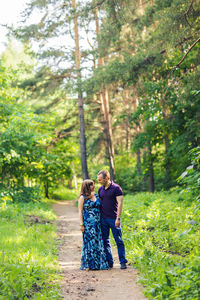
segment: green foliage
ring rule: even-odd
[[[132,166],[127,169],[123,166],[121,171],[117,164],[117,179],[126,191],[147,190],[154,190],[153,181],[157,190],[168,189],[177,184],[176,179],[184,170],[188,164],[187,152],[197,146],[199,142],[199,80],[200,76],[199,69],[200,57],[199,42],[190,50],[191,45],[198,39],[200,6],[198,1],[162,0],[139,2],[135,0],[111,0],[102,2],[95,1],[77,2],[77,6],[81,51],[81,70],[83,75],[82,90],[84,97],[85,120],[87,141],[87,154],[91,170],[91,176],[96,178],[95,164],[99,166],[105,165],[106,152],[103,147],[104,135],[100,121],[100,105],[98,97],[100,91],[107,89],[110,99],[110,111],[112,115],[113,127],[113,142],[116,154],[121,153],[122,148],[128,150],[125,139],[129,139],[128,144],[132,143],[132,149],[137,156],[137,151],[141,151],[141,166],[137,166],[135,159]],[[65,138],[66,131],[74,126],[73,134],[74,143],[77,143],[77,114],[74,95],[77,91],[75,80],[76,76],[74,70],[74,50],[70,43],[67,48],[63,45],[58,48],[56,44],[49,46],[51,40],[60,36],[71,37],[69,28],[75,12],[70,1],[64,2],[59,0],[55,3],[49,0],[45,1],[38,0],[31,3],[24,11],[24,16],[27,20],[34,11],[40,10],[40,22],[16,29],[16,35],[26,41],[38,41],[39,47],[40,68],[35,72],[29,73],[19,86],[26,91],[28,101],[38,114],[45,113],[49,119],[49,112],[53,113],[57,110],[59,118],[65,121],[55,123],[61,136]],[[71,176],[70,171],[69,157],[64,161],[57,159],[56,155],[66,157],[59,152],[61,146],[57,145],[55,153],[50,151],[42,157],[43,164],[37,169],[42,176],[40,178],[45,186],[58,184],[58,177]],[[95,30],[91,32],[91,28],[95,27],[95,22],[93,6],[97,5],[99,12],[100,34],[95,35]],[[4,60],[8,59],[11,52],[9,48],[4,56]],[[96,64],[99,56],[103,58],[104,64]],[[66,91],[74,96],[69,101],[66,96]],[[82,40],[89,40],[90,49]],[[181,60],[186,55],[181,64],[174,68]],[[147,182],[151,182],[152,187],[148,186]]]
[[[19,76],[12,68],[6,69],[1,65],[0,72],[0,80],[1,84],[0,97],[0,103],[1,123],[0,130],[1,134],[0,143],[0,167],[1,189],[4,194],[9,189],[11,195],[14,201],[35,201],[40,199],[38,187],[45,186],[45,195],[48,196],[48,188],[52,186],[57,186],[60,180],[65,180],[71,176],[71,167],[72,161],[79,161],[75,158],[76,144],[68,141],[67,139],[60,139],[56,140],[55,127],[59,123],[56,121],[57,115],[55,114],[48,117],[48,119],[44,116],[39,116],[32,111],[23,101],[18,102],[19,98],[24,99],[19,88],[13,88],[13,83]]]
[[[53,223],[56,218],[55,214],[51,211],[48,204],[44,202],[24,204],[8,204],[0,206],[0,233],[1,237],[0,244],[0,298],[3,299],[60,299],[59,292],[59,288],[57,284],[58,277],[57,252],[57,247],[55,239],[56,235],[56,229]]]
[[[181,175],[177,180],[185,186],[185,188],[182,192],[190,193],[188,194],[192,197],[190,198],[196,197],[196,198],[199,202],[200,198],[200,152],[200,147],[198,147],[193,149],[192,149],[189,154],[191,159],[191,163]]]
[[[10,184],[14,184],[15,183],[19,184],[23,182],[23,178],[27,175],[31,175],[33,173],[32,166],[33,163],[41,158],[42,149],[41,144],[42,140],[44,139],[44,135],[38,132],[38,127],[41,123],[35,116],[21,111],[21,109],[18,105],[13,103],[13,107],[15,107],[15,112],[8,118],[7,123],[5,127],[1,129],[0,152],[0,156],[1,174],[4,174],[3,183],[8,181],[6,178],[8,175]]]
[[[115,123],[119,122],[119,117],[127,116],[131,127],[135,129],[136,125],[138,129],[132,131],[133,135],[132,148],[134,152],[141,150],[142,156],[141,162],[143,174],[147,181],[152,168],[156,190],[168,189],[176,184],[176,180],[184,170],[188,164],[187,152],[199,144],[199,108],[200,100],[198,88],[200,75],[198,66],[200,61],[199,43],[190,51],[184,61],[172,73],[171,68],[179,62],[194,41],[198,39],[199,21],[199,3],[188,1],[184,2],[177,0],[163,2],[159,0],[152,2],[146,2],[140,5],[135,1],[106,1],[103,7],[104,13],[101,37],[101,50],[106,58],[106,64],[94,70],[93,74],[86,82],[86,89],[89,94],[98,92],[103,86],[110,87],[116,99],[121,90],[121,97],[124,97],[125,91],[133,91],[129,95],[128,101],[132,101],[131,96],[137,99],[137,107],[127,111],[125,101],[121,102],[124,107],[120,116],[113,111]],[[127,169],[127,176],[132,177],[131,171]],[[115,142],[116,154],[119,150],[119,146]],[[141,181],[139,175],[135,181]],[[120,123],[127,127],[125,121]],[[132,169],[136,169],[135,163]],[[123,170],[117,170],[122,174]]]
[[[117,156],[115,160],[116,172],[116,182],[122,187],[124,194],[126,194],[132,192],[137,192],[141,190],[142,186],[142,176],[139,176],[137,167],[133,167],[136,166],[136,162],[134,157],[129,157],[131,156],[126,153],[122,154],[124,155]]]
[[[126,246],[127,258],[140,270],[140,281],[145,287],[145,294],[150,299],[198,299],[200,287],[200,268],[199,257],[200,253],[199,244],[200,240],[199,229],[200,220],[198,212],[195,209],[195,203],[191,204],[189,195],[184,195],[172,190],[172,192],[152,193],[140,193],[134,196],[128,195],[125,197],[122,220],[123,228],[123,235]]]
[[[137,0],[99,1],[101,34],[93,40],[92,51],[87,49],[81,53],[81,60],[95,62],[99,52],[105,62],[104,66],[88,67],[82,87],[86,94],[84,105],[86,112],[86,122],[90,176],[94,180],[99,170],[105,167],[104,159],[106,151],[102,144],[104,133],[100,121],[100,104],[97,95],[106,87],[110,98],[112,121],[116,125],[112,132],[116,154],[116,180],[122,187],[125,193],[148,189],[148,180],[152,175],[157,190],[167,189],[176,184],[176,178],[180,177],[179,184],[184,186],[187,193],[180,194],[176,191],[167,193],[143,194],[125,197],[123,218],[124,228],[124,235],[128,257],[139,269],[141,274],[141,281],[146,288],[146,295],[152,299],[180,299],[195,300],[199,299],[200,282],[199,275],[199,212],[198,205],[199,187],[199,137],[199,105],[200,101],[199,84],[200,73],[199,68],[200,60],[199,43],[189,51],[183,62],[172,73],[171,69],[179,62],[199,36],[199,1],[164,0],[146,1],[140,5]],[[75,197],[75,193],[59,187],[60,182],[72,177],[72,167],[80,175],[79,150],[77,146],[77,114],[74,96],[76,92],[74,68],[74,49],[63,44],[61,52],[57,47],[45,48],[49,41],[58,35],[65,36],[74,14],[69,1],[33,0],[25,12],[26,18],[30,17],[33,11],[39,9],[41,13],[41,19],[39,23],[17,30],[18,36],[27,40],[38,40],[42,67],[33,72],[33,59],[29,62],[30,69],[28,73],[26,64],[20,67],[12,66],[8,68],[8,61],[16,62],[12,57],[10,48],[4,56],[7,69],[0,65],[0,134],[0,176],[2,187],[0,207],[1,252],[0,269],[0,296],[20,299],[33,297],[53,299],[57,292],[51,286],[50,277],[54,278],[54,247],[50,224],[44,220],[35,225],[33,215],[44,217],[48,220],[48,212],[39,210],[42,204],[38,203],[33,207],[33,203],[15,203],[40,200],[36,189],[37,185],[43,185],[47,193],[50,186],[51,197],[62,199],[71,199]],[[78,6],[79,19],[86,29],[92,27],[94,20],[93,10],[89,9],[97,1],[89,1]],[[136,154],[124,151],[127,137],[134,153],[140,152],[140,162],[136,163]],[[27,225],[24,214],[32,215]],[[69,100],[66,91],[71,91],[73,96]],[[45,289],[43,283],[50,284],[50,288]],[[99,50],[96,43],[99,38],[100,43]],[[187,151],[191,151],[192,163]],[[13,193],[7,193],[8,189]],[[44,113],[43,117],[38,115]]]
[[[60,188],[55,188],[50,191],[50,196],[52,199],[59,200],[73,200],[77,199],[79,195],[79,191],[74,189],[68,189],[62,186],[58,187]]]
[[[42,149],[41,145],[45,135],[40,132],[40,127],[43,119],[24,109],[26,108],[17,103],[15,98],[10,95],[14,92],[10,86],[8,77],[6,71],[2,67],[0,74],[1,81],[5,83],[0,92],[0,101],[1,123],[0,130],[1,134],[0,145],[0,167],[1,185],[13,187],[16,185],[24,186],[24,178],[31,175],[32,170],[31,169],[33,163],[41,158]],[[17,95],[17,88],[14,93]]]
[[[22,202],[26,203],[27,202],[37,202],[41,200],[42,199],[41,194],[41,189],[38,187],[27,187],[24,186],[13,189],[9,190],[9,194],[11,197],[13,201],[14,202],[18,202],[16,203]]]

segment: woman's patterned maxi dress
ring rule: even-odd
[[[84,199],[83,212],[83,218],[84,230],[83,237],[83,244],[81,262],[81,270],[89,269],[94,270],[101,270],[108,269],[108,265],[104,249],[100,221],[100,208],[101,204],[99,198],[97,194],[95,194],[96,198],[96,201],[91,201],[93,200],[88,199],[83,195]]]

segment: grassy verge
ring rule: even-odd
[[[134,196],[130,195],[125,196],[122,221],[123,225],[123,234],[128,260],[132,262],[140,271],[140,281],[145,287],[145,295],[150,299],[180,299],[195,300],[200,299],[200,220],[199,211],[195,203],[190,203],[188,199],[175,192],[162,192],[153,194],[145,193],[140,193]]]
[[[60,299],[58,281],[57,249],[56,240],[56,227],[54,223],[56,216],[51,210],[48,203],[33,203],[4,205],[0,207],[0,293],[0,299]]]
[[[51,191],[50,190],[50,195],[52,199],[59,200],[73,200],[77,199],[79,195],[79,191],[74,189],[68,189],[61,186],[61,187],[58,188]]]

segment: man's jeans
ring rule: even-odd
[[[122,238],[122,232],[121,227],[116,227],[115,224],[115,219],[113,219],[101,218],[101,226],[103,238],[104,243],[105,251],[107,258],[109,266],[112,266],[113,264],[113,259],[111,247],[110,242],[110,227],[118,249],[118,253],[120,264],[122,263],[126,263],[127,261],[125,257],[125,249],[124,244]]]

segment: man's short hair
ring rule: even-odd
[[[100,172],[99,170],[98,176],[102,174],[103,178],[105,179],[107,176],[109,180],[110,178],[110,173],[106,170],[101,170]]]

